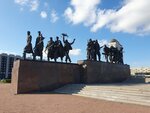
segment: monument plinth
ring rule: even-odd
[[[92,61],[88,60],[78,61],[78,64],[64,63],[59,63],[43,61],[20,60],[19,60],[15,61],[12,73],[12,83],[13,89],[15,94],[24,93],[29,93],[35,91],[48,91],[53,90],[67,84],[77,84],[82,83],[86,84],[99,83],[112,83],[121,82],[127,79],[130,75],[130,69],[129,65],[115,64],[103,62]]]
[[[78,64],[83,67],[82,68],[81,81],[84,83],[112,83],[121,82],[127,79],[130,75],[130,69],[129,65],[117,64],[112,63],[102,62],[87,60],[80,60],[82,61],[78,61]]]
[[[76,83],[80,83],[80,66],[76,64],[57,63],[44,61],[40,61],[22,60],[19,60],[15,61],[12,73],[12,81],[13,89],[15,94],[24,93],[28,93],[34,91],[49,91],[60,87],[67,84]]]

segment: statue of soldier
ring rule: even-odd
[[[50,37],[50,39],[47,44],[45,51],[45,53],[47,49],[48,50],[47,57],[48,62],[50,57],[52,60],[54,57],[54,42],[52,37]]]
[[[72,43],[68,42],[67,38],[65,41],[65,36],[69,37],[67,36],[69,35],[62,33],[64,45],[64,49],[66,58],[65,59],[65,60],[67,64],[68,59],[71,64],[71,60],[69,55],[69,51],[73,49],[72,48],[71,45],[75,42],[75,38]]]
[[[102,60],[101,59],[100,49],[104,46],[100,47],[100,46],[97,40],[96,40],[94,44],[95,46],[95,60],[97,60],[97,55],[98,57],[98,61]]]
[[[108,48],[105,44],[103,49],[104,53],[103,53],[105,57],[106,62],[108,62],[108,57],[110,53],[110,51],[109,46]]]
[[[117,63],[118,54],[116,53],[118,53],[118,49],[112,46],[110,48],[110,62],[113,63]]]
[[[56,63],[58,57],[61,57],[61,62],[63,60],[64,52],[62,42],[60,41],[58,36],[57,35],[56,40],[54,43],[54,51],[55,49],[54,54],[54,59]]]
[[[124,64],[123,59],[123,47],[121,47],[121,49],[119,51],[119,57],[118,55],[119,59],[119,63],[121,64]]]
[[[36,58],[36,56],[40,56],[40,60],[42,60],[43,56],[43,54],[44,42],[43,43],[44,38],[41,33],[42,32],[38,31],[38,38],[37,36],[36,41],[34,49],[34,61]]]
[[[109,56],[110,63],[113,63],[114,59],[114,53],[115,49],[112,45],[110,48],[110,58]]]
[[[32,37],[29,30],[28,32],[27,30],[27,45],[25,46],[23,56],[25,60],[26,58],[26,53],[32,53],[33,56],[32,42],[31,44],[32,38]]]
[[[91,40],[93,39],[89,39],[87,46],[87,59],[90,60],[94,60],[95,58],[95,52],[94,45],[94,41]]]

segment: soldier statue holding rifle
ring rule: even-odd
[[[47,44],[45,51],[46,53],[46,49],[48,51],[47,55],[47,59],[49,62],[49,59],[53,59],[54,57],[54,42],[52,37],[50,37],[50,39]]]
[[[36,60],[36,56],[40,56],[40,60],[42,60],[43,56],[43,50],[44,44],[43,40],[45,39],[42,35],[40,31],[38,31],[38,37],[37,37],[34,49],[34,60]]]

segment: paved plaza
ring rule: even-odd
[[[150,111],[150,107],[148,106],[144,106],[140,105],[130,104],[120,102],[104,101],[106,100],[94,99],[85,97],[69,95],[65,94],[56,94],[48,92],[47,93],[27,94],[14,95],[11,88],[11,84],[0,84],[0,113],[149,113]]]

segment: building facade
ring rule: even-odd
[[[0,79],[9,78],[11,78],[11,74],[13,66],[14,61],[18,59],[22,59],[22,57],[20,56],[18,56],[10,54],[9,55],[5,53],[1,53],[3,54],[0,54]]]
[[[150,67],[142,67],[138,68],[131,68],[131,74],[134,75],[150,75]]]

